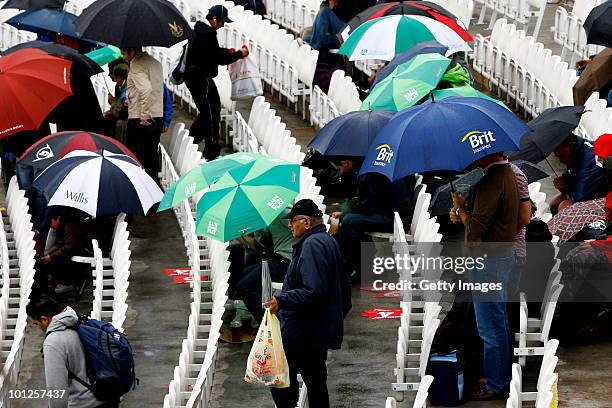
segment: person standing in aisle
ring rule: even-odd
[[[185,83],[191,94],[199,113],[190,130],[190,134],[196,143],[205,142],[203,155],[206,160],[212,160],[219,156],[220,151],[219,140],[220,114],[221,107],[219,94],[213,79],[218,73],[218,66],[230,64],[249,55],[248,49],[244,45],[239,51],[233,51],[219,46],[216,31],[232,21],[228,16],[228,11],[223,5],[216,5],[210,8],[206,17],[206,21],[198,21],[195,25],[195,36],[188,46],[188,50],[185,74],[184,75]]]

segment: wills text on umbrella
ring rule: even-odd
[[[468,138],[474,153],[477,153],[483,150],[491,147],[491,143],[496,141],[491,131],[486,132],[476,131],[471,131],[462,138],[461,142],[463,142]]]
[[[379,152],[375,161],[374,165],[377,166],[386,166],[386,164],[390,164],[391,161],[393,157],[394,153],[390,146],[388,144],[384,144],[382,145],[381,145],[376,148]]]
[[[75,202],[76,203],[86,204],[88,203],[88,199],[83,192],[77,193],[71,192],[67,190],[66,193],[66,198]]]

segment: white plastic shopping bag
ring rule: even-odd
[[[258,68],[256,63],[253,57],[249,55],[248,57],[239,60],[229,65],[229,72],[232,85],[231,94],[231,100],[240,100],[255,97],[263,94],[263,90]]]
[[[281,335],[280,324],[276,316],[266,309],[265,313],[247,361],[247,365],[245,375],[245,381],[251,383],[264,385],[277,388],[285,388],[289,386],[289,369],[283,347]]]

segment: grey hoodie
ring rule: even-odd
[[[67,390],[63,399],[50,399],[50,408],[93,408],[104,404],[104,402],[97,400],[92,392],[75,380],[68,379],[68,370],[80,378],[87,381],[85,352],[76,330],[68,329],[77,323],[78,317],[75,311],[68,306],[64,311],[53,317],[51,322],[46,331],[46,338],[43,344],[46,384],[48,390]]]

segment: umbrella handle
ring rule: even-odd
[[[555,175],[555,177],[558,177],[558,175],[553,167],[549,161],[547,157],[546,159],[545,159],[547,163]]]

